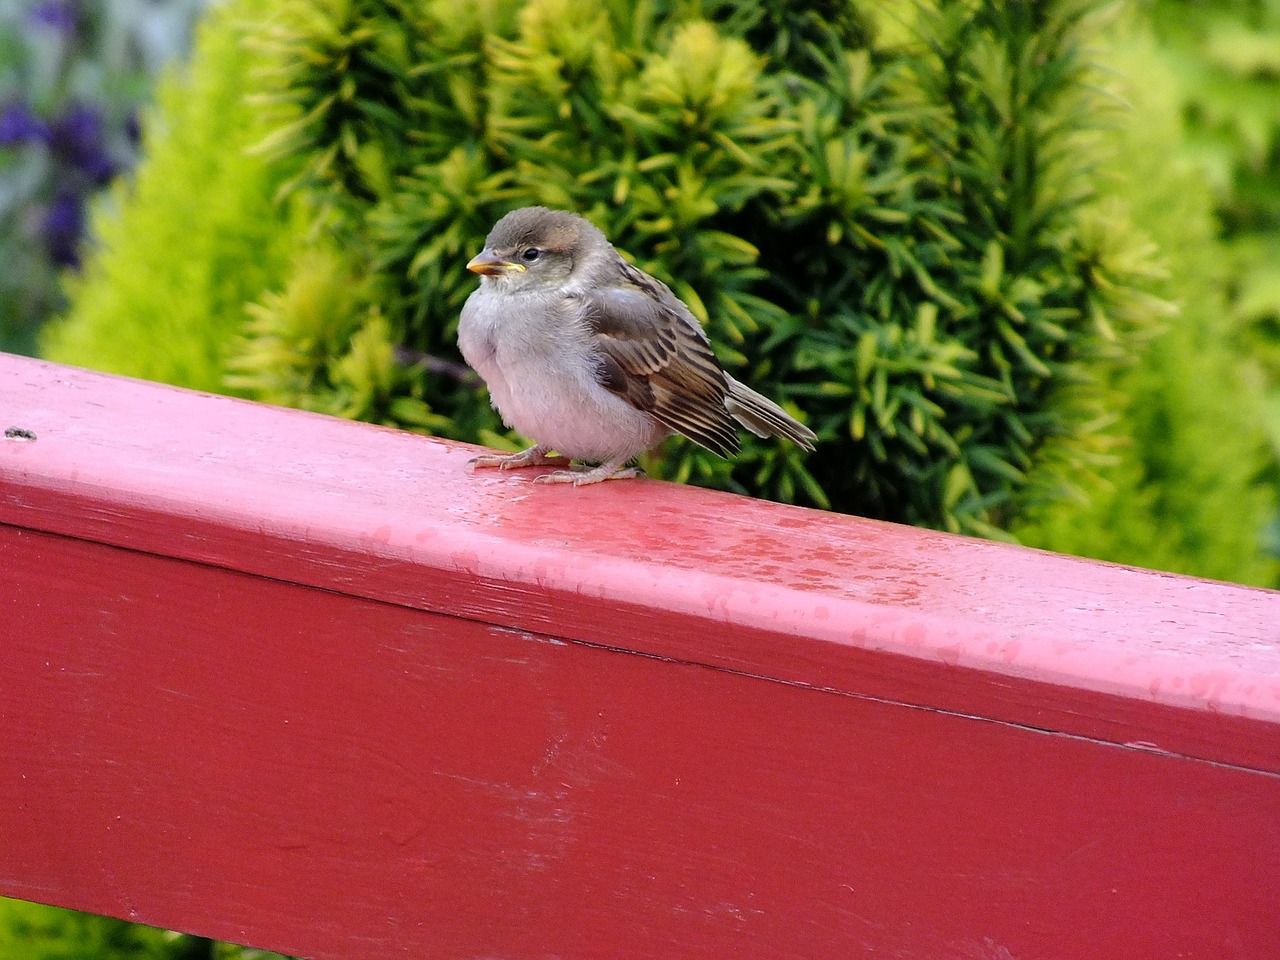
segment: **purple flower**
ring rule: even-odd
[[[85,206],[83,197],[68,191],[62,191],[55,198],[46,211],[44,223],[45,242],[51,259],[58,266],[78,267],[80,263],[79,244],[85,225]]]
[[[62,114],[54,119],[52,125],[53,144],[54,148],[70,157],[77,157],[81,154],[99,149],[104,141],[104,118],[102,110],[96,105],[72,102],[68,105]]]
[[[0,146],[10,146],[33,141],[47,141],[51,138],[48,125],[30,109],[28,105],[18,100],[12,100],[0,110]]]
[[[28,14],[28,18],[31,23],[55,29],[70,35],[75,31],[77,24],[77,16],[76,5],[72,0],[46,0],[34,7]]]
[[[51,143],[54,151],[66,160],[86,173],[95,183],[104,184],[117,172],[117,165],[107,151],[103,112],[99,107],[90,104],[72,103],[51,124]]]
[[[119,166],[113,158],[103,151],[98,151],[81,157],[79,165],[81,170],[88,175],[94,184],[100,186],[107,184],[119,172]]]

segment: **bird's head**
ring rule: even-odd
[[[601,244],[608,245],[603,235],[593,224],[576,214],[540,207],[525,207],[511,212],[498,221],[486,239],[484,249],[467,264],[467,268],[492,282],[496,281],[512,290],[565,282],[586,253]]]

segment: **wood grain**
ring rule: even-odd
[[[0,443],[0,891],[314,957],[769,957],[1040,958],[1273,957],[1280,929],[1280,594],[1113,566],[652,482],[621,482],[577,490],[529,485],[530,472],[469,476],[461,468],[471,449],[382,429],[0,356],[0,414],[37,438]]]

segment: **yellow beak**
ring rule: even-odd
[[[467,265],[467,269],[478,274],[489,276],[500,276],[512,272],[523,272],[527,269],[524,265],[501,258],[486,249],[471,260]]]

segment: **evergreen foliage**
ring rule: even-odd
[[[1246,323],[1256,326],[1275,354],[1269,358],[1280,381],[1280,6],[1272,0],[1148,0],[1152,27],[1161,42],[1157,52],[1171,84],[1170,93],[1185,122],[1181,148],[1211,184],[1229,252],[1230,302]]]
[[[1113,425],[1125,392],[1141,385],[1116,373],[1160,342],[1170,361],[1150,377],[1220,371],[1185,363],[1205,333],[1156,340],[1189,288],[1165,279],[1157,247],[1133,225],[1128,193],[1105,186],[1117,126],[1141,131],[1142,116],[1100,92],[1098,0],[786,5],[729,0],[613,0],[592,6],[564,0],[456,4],[433,0],[277,0],[237,0],[209,31],[191,83],[208,94],[166,102],[173,151],[159,139],[135,194],[99,218],[104,250],[50,352],[56,357],[514,449],[454,345],[458,313],[476,281],[463,267],[501,214],[530,202],[577,210],[601,226],[624,254],[671,285],[707,326],[718,353],[735,376],[801,412],[821,437],[815,454],[749,437],[733,463],[676,438],[646,466],[660,476],[995,537],[1017,524],[1031,539],[1129,559],[1158,538],[1056,537],[1049,531],[1104,519],[1095,471],[1112,470],[1110,509],[1161,528],[1191,495],[1170,496],[1157,514],[1147,484],[1175,479],[1187,464],[1211,461],[1187,429],[1176,443],[1136,415]],[[1204,527],[1156,555],[1183,570],[1221,570],[1196,555],[1244,549],[1241,531],[1259,527],[1266,505],[1246,493],[1258,460],[1246,456],[1217,501],[1231,514],[1228,537]],[[1165,417],[1200,411],[1185,383],[1161,386]],[[1127,431],[1134,438],[1129,483],[1107,466]],[[208,247],[186,263],[171,252],[184,230]],[[1167,248],[1181,242],[1173,219],[1146,221]],[[172,186],[173,200],[147,193],[146,176]],[[226,219],[190,198],[217,195]],[[1189,256],[1178,270],[1203,278]]]
[[[1134,366],[1115,371],[1119,443],[1097,480],[1087,483],[1088,499],[1049,501],[1021,515],[1012,529],[1021,541],[1058,551],[1263,586],[1277,585],[1280,565],[1260,549],[1263,530],[1275,511],[1276,461],[1268,451],[1262,425],[1262,381],[1258,367],[1240,352],[1240,321],[1228,307],[1225,277],[1232,269],[1232,258],[1217,235],[1210,192],[1204,189],[1197,165],[1178,151],[1184,140],[1177,83],[1148,30],[1131,24],[1112,38],[1108,58],[1125,68],[1114,84],[1142,124],[1121,126],[1116,135],[1117,155],[1099,182],[1129,199],[1138,222],[1153,235],[1177,239],[1163,247],[1168,276],[1157,289],[1180,306],[1179,317],[1145,347]]]
[[[1185,123],[1177,153],[1190,159],[1212,189],[1223,241],[1222,277],[1226,292],[1226,306],[1234,320],[1232,331],[1244,353],[1259,364],[1265,379],[1264,423],[1274,457],[1280,457],[1280,5],[1271,0],[1148,0],[1149,20],[1158,43],[1153,54],[1162,64],[1169,92]],[[1278,518],[1270,530],[1270,552],[1280,557],[1280,522]]]
[[[1146,246],[1128,242],[1123,213],[1096,205],[1088,183],[1104,106],[1089,91],[1089,2],[947,4],[912,21],[909,45],[876,44],[877,25],[846,6],[838,17],[781,11],[769,16],[747,3],[582,5],[560,0],[464,7],[404,0],[283,0],[268,30],[256,33],[255,107],[274,125],[256,153],[283,181],[279,195],[305,211],[307,235],[323,252],[307,249],[257,302],[228,358],[226,383],[253,396],[492,442],[499,425],[472,382],[449,375],[457,313],[475,283],[462,266],[492,223],[507,209],[532,202],[582,211],[689,303],[739,378],[803,406],[825,442],[808,464],[798,450],[753,440],[733,465],[682,442],[652,466],[675,477],[894,519],[993,534],[1023,500],[1066,481],[1061,468],[1036,478],[1052,441],[1088,439],[1098,411],[1086,364],[1150,322],[1162,306],[1141,292],[1151,273]],[[407,355],[429,360],[406,371],[396,362]],[[205,347],[227,349],[223,326]]]
[[[174,933],[122,920],[4,898],[0,898],[0,956],[8,960],[164,960],[289,960],[279,954],[210,941],[202,938]]]
[[[0,899],[0,956],[33,960],[71,960],[94,957],[129,958],[139,960],[177,960],[170,946],[174,936],[155,929],[122,921],[13,900]]]

